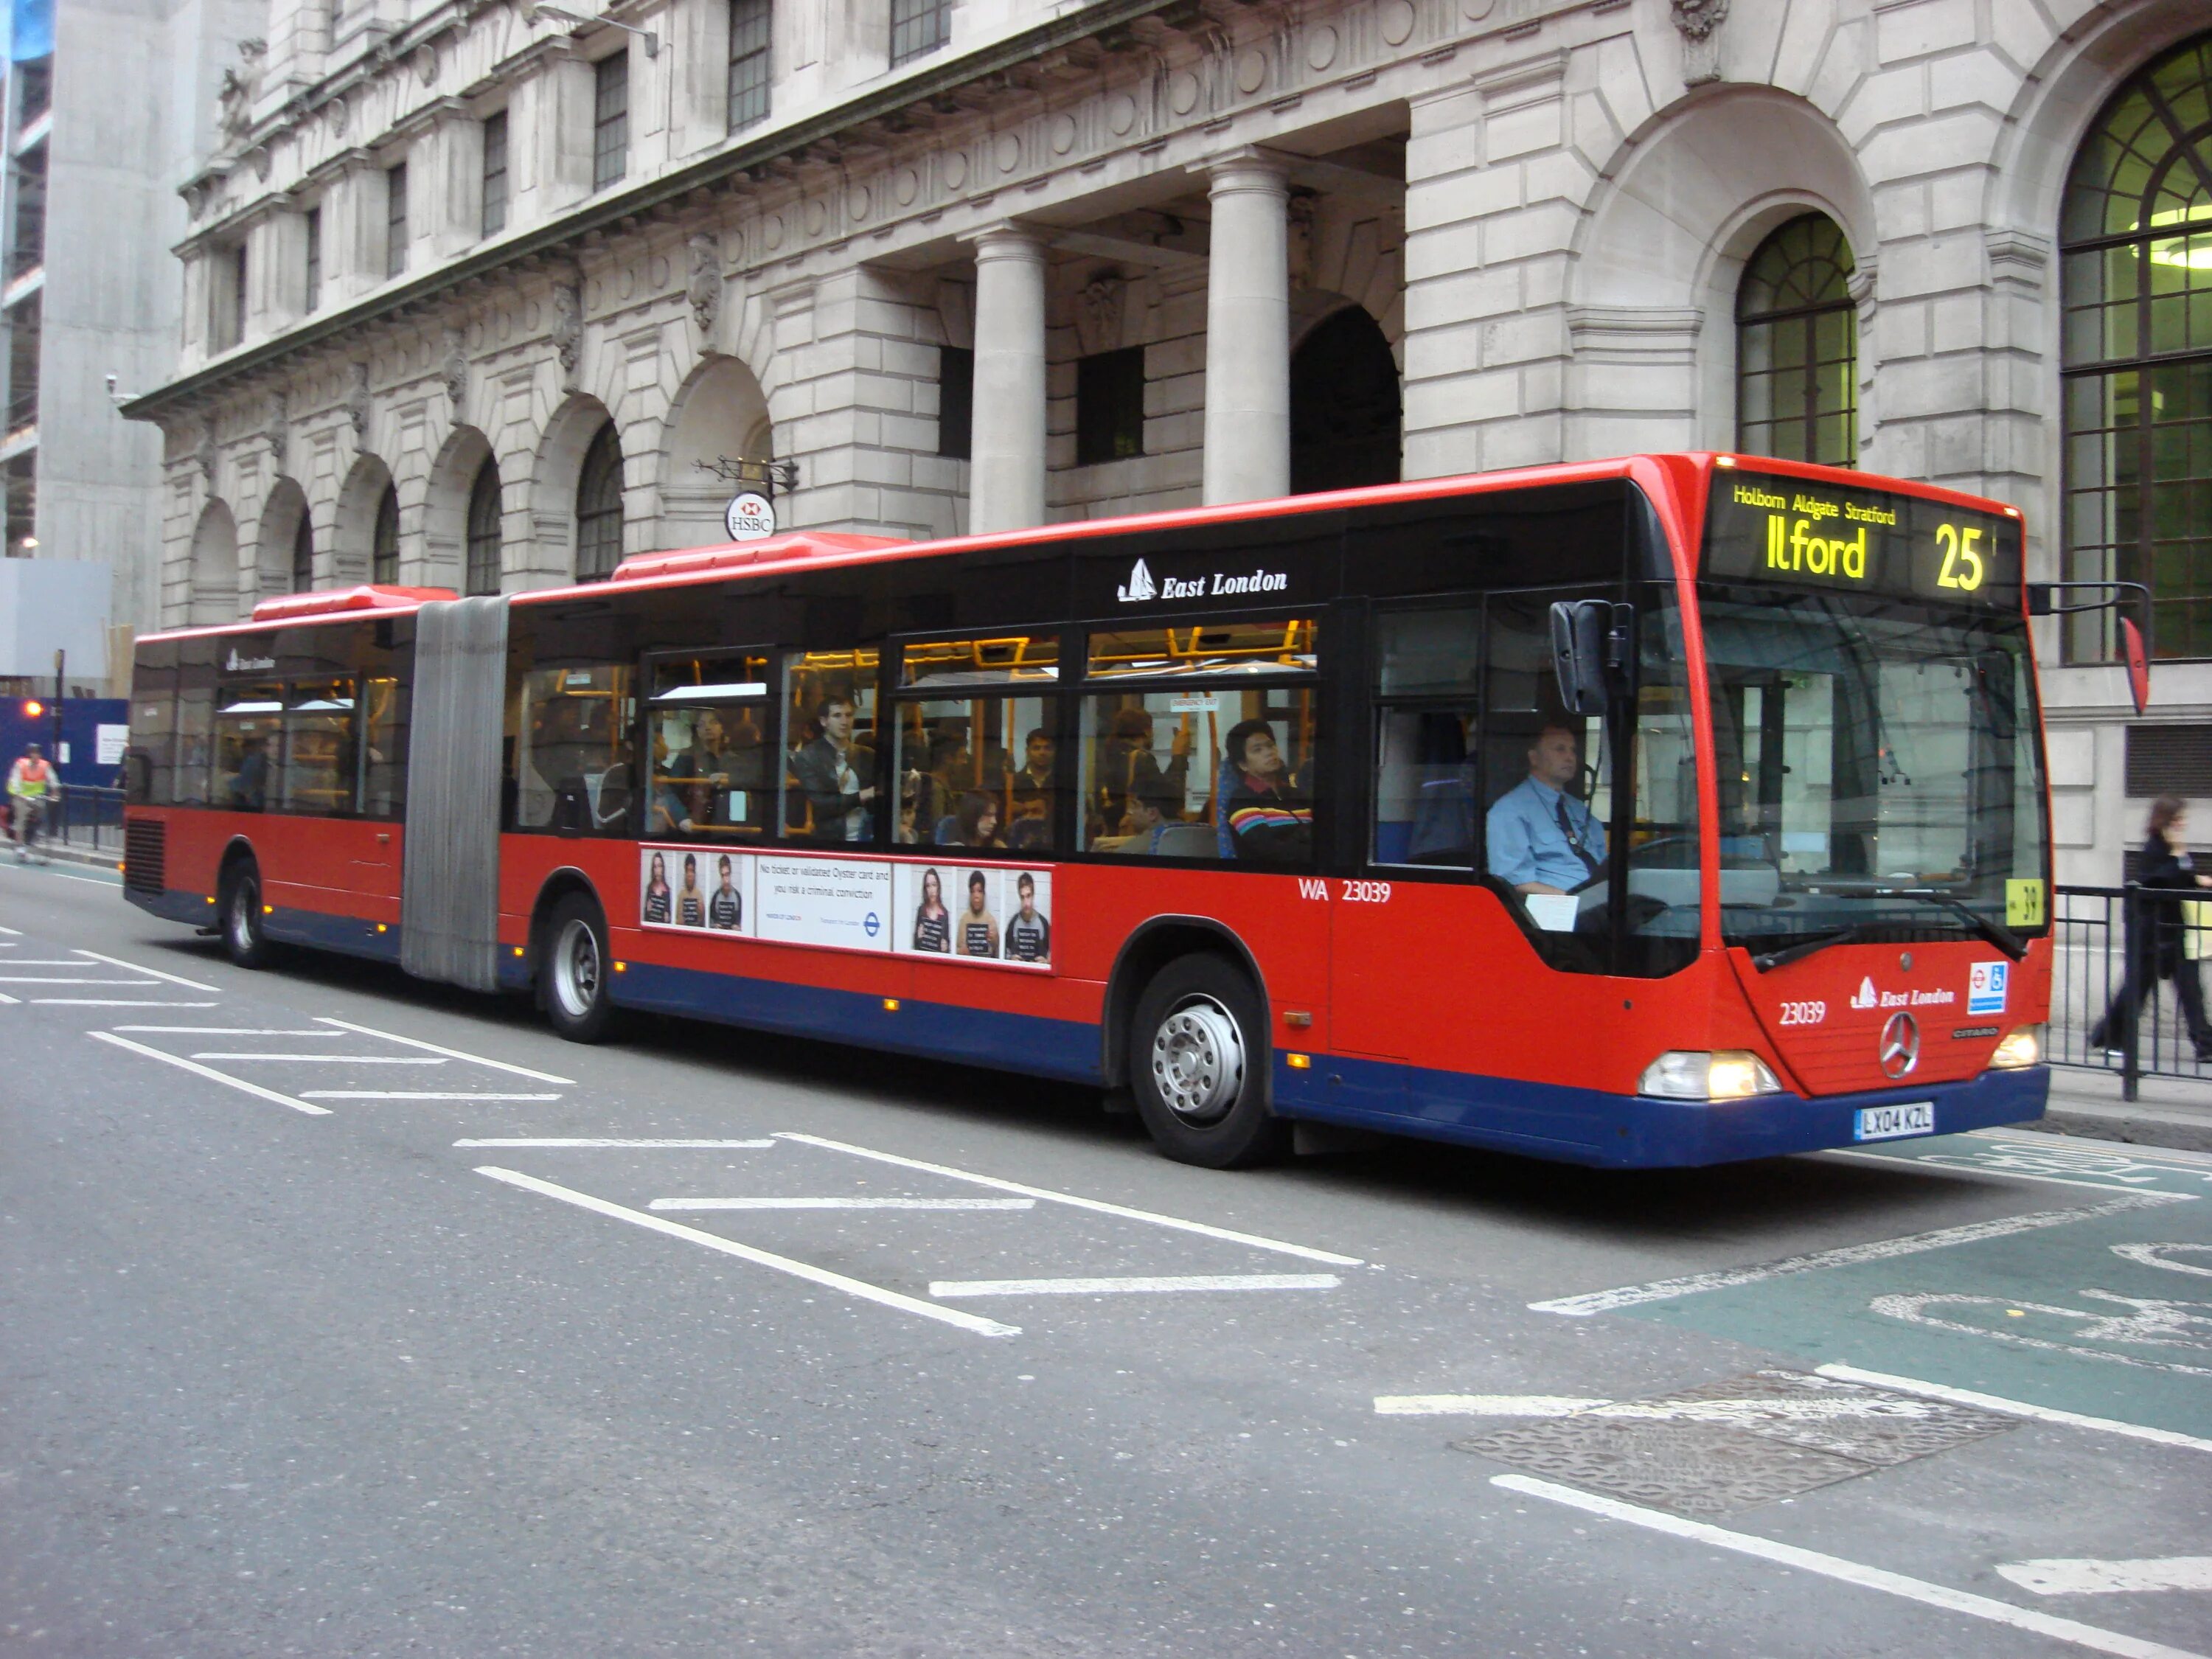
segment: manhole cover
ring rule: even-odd
[[[1652,1399],[1615,1402],[1543,1423],[1519,1425],[1456,1443],[1460,1449],[1536,1474],[1691,1516],[1719,1516],[1931,1454],[2014,1426],[2013,1419],[1972,1408],[1785,1370],[1765,1370]]]

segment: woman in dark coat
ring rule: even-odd
[[[2159,979],[2172,979],[2191,1042],[2199,1061],[2212,1060],[2212,1024],[2208,1023],[2198,968],[2185,950],[2182,908],[2179,900],[2145,896],[2136,905],[2137,925],[2128,941],[2126,976],[2120,991],[2089,1036],[2091,1048],[2120,1048],[2136,1021],[2142,1000],[2153,994]],[[2153,802],[2136,882],[2144,888],[2163,891],[2212,888],[2212,876],[2197,872],[2185,841],[2186,805],[2167,795]]]

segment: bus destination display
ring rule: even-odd
[[[1780,477],[1717,471],[1708,507],[1704,571],[1711,578],[1827,588],[2003,607],[2021,603],[2021,530],[2017,520],[1890,492],[1841,489]]]

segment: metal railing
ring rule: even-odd
[[[2200,1047],[2189,1015],[2193,1008],[2202,1022],[2201,957],[2212,957],[2212,894],[2130,885],[2121,887],[2055,886],[2053,981],[2047,1054],[2051,1064],[2109,1072],[2121,1078],[2123,1098],[2134,1102],[2144,1076],[2212,1081],[2212,1045]]]
[[[88,786],[63,786],[47,805],[40,836],[61,845],[97,853],[112,852],[120,855],[124,842],[124,789]]]

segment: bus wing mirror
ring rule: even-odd
[[[2141,630],[2132,618],[2119,618],[2119,629],[2124,651],[2129,688],[2136,712],[2139,716],[2145,713],[2149,702],[2149,668],[2147,650]]]
[[[1632,606],[1599,599],[1554,602],[1549,610],[1554,667],[1562,702],[1570,712],[1583,715],[1604,714],[1613,696],[1627,690],[1632,659]]]

